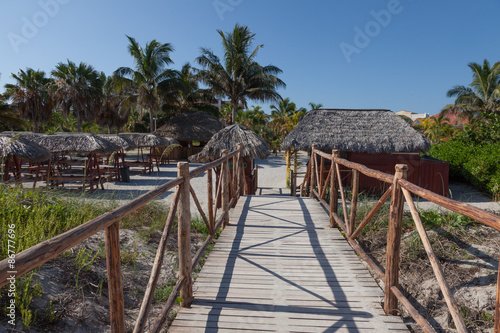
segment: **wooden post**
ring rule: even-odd
[[[229,174],[228,157],[227,159],[228,153],[228,149],[227,151],[226,149],[222,151],[222,157],[224,158],[224,162],[222,164],[222,172],[221,176],[222,186],[222,212],[226,212],[227,213],[229,209],[228,204],[229,206],[229,177],[228,172]],[[227,226],[229,223],[229,218],[228,214],[225,214],[224,220],[223,227]]]
[[[355,224],[357,205],[359,186],[359,171],[353,169],[352,172],[352,189],[351,210],[350,219],[348,227],[347,226],[348,232],[348,237],[350,237],[354,231],[355,229]]]
[[[290,187],[291,189],[290,196],[295,196],[296,194],[296,186],[295,182],[296,174],[293,170],[291,170],[290,181]]]
[[[317,181],[318,183],[318,193],[323,193],[323,182],[324,164],[324,160],[323,156],[320,156],[320,160],[319,177]],[[321,194],[319,199],[323,199],[322,198]]]
[[[240,192],[238,194],[238,198],[244,193],[244,189],[245,185],[244,186],[245,176],[245,170],[243,167],[243,145],[242,143],[238,143],[238,148],[240,151],[238,154],[238,183],[237,188],[239,187],[240,188]]]
[[[213,211],[214,207],[213,206],[213,186],[212,169],[208,169],[207,172],[207,182],[208,202],[208,217],[211,231],[215,232],[214,228],[215,226]]]
[[[190,188],[189,167],[189,163],[185,162],[178,162],[178,177],[182,177],[185,181],[180,185],[179,196],[180,194],[178,212],[178,241],[179,263],[179,278],[185,277],[186,281],[180,290],[181,304],[180,302],[181,307],[190,307],[193,298],[192,291],[192,282],[191,275],[192,271],[191,266],[191,229],[190,224],[191,220],[190,203]]]
[[[495,323],[494,332],[496,333],[500,333],[500,268],[499,268],[497,276],[497,284],[496,297],[495,316]]]
[[[232,160],[233,160],[232,166],[231,181],[231,185],[232,193],[233,193],[230,199],[231,199],[238,196],[237,195],[236,191],[238,190],[237,177],[237,170],[238,162],[237,164],[238,159],[238,155],[234,155]]]
[[[291,148],[287,149],[285,153],[286,157],[286,183],[291,185],[291,179],[290,175],[291,169]]]
[[[310,194],[310,198],[314,198],[314,195],[313,190],[316,184],[316,162],[316,156],[314,152],[314,151],[316,148],[316,144],[313,144],[311,150],[311,156],[310,160],[311,166],[311,175]]]
[[[340,178],[337,177],[336,169],[337,163],[335,162],[335,158],[338,158],[340,155],[340,150],[334,149],[336,150],[332,150],[332,160],[333,158],[332,164],[332,168],[334,168],[333,173],[333,183],[334,181],[333,190],[333,197],[336,204],[335,204],[333,208],[333,212],[338,213],[338,187],[340,179]]]
[[[108,285],[111,332],[114,333],[118,333],[125,332],[124,303],[123,288],[121,270],[120,243],[119,240],[119,222],[116,222],[106,228],[105,235],[106,257],[106,261],[108,281]]]
[[[402,191],[398,181],[400,179],[407,179],[407,174],[408,166],[403,164],[397,164],[395,167],[396,170],[392,187],[392,194],[390,210],[389,228],[387,238],[386,265],[385,294],[384,309],[387,315],[395,315],[398,307],[398,302],[397,298],[391,290],[392,285],[398,287],[399,281],[399,263],[402,226],[402,218],[404,201]]]

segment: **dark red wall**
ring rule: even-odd
[[[376,154],[360,153],[350,152],[341,157],[353,162],[364,165],[369,168],[387,173],[393,175],[395,171],[395,164],[404,164],[408,165],[408,175],[407,180],[419,186],[444,196],[448,196],[448,184],[449,164],[443,161],[427,158],[421,158],[419,154],[388,154],[384,153]],[[390,185],[376,179],[360,174],[360,191],[376,193],[381,193],[387,189]],[[340,167],[343,184],[350,186],[352,178],[352,174],[349,168]],[[324,176],[327,176],[328,170]]]

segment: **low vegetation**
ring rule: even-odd
[[[500,233],[460,214],[431,211],[421,211],[421,217],[434,250],[442,266],[447,280],[454,293],[461,312],[470,331],[479,332],[487,331],[493,327],[493,316],[495,309],[496,275],[497,271],[495,250],[500,239]],[[421,314],[428,319],[431,324],[440,331],[448,331],[453,328],[452,321],[421,241],[410,213],[405,211],[403,218],[403,237],[401,247],[400,283]],[[376,261],[384,266],[389,212],[389,204],[385,203],[359,237],[359,241],[364,250]],[[373,206],[368,200],[363,200],[358,209],[356,223],[360,223]],[[401,314],[410,321],[409,316],[400,305]]]
[[[110,321],[107,313],[107,285],[105,255],[105,246],[102,234],[97,234],[48,263],[16,280],[16,307],[18,311],[16,318],[20,319],[16,328],[29,329],[30,327],[50,331],[64,331],[67,323],[60,323],[89,307],[93,310],[96,327],[101,327]],[[116,203],[108,201],[98,204],[79,198],[70,199],[61,197],[56,192],[39,189],[31,190],[0,185],[0,256],[0,260],[7,258],[7,237],[9,225],[15,224],[16,254],[36,244],[60,234],[104,213],[114,208]],[[149,279],[150,269],[145,266],[153,262],[155,253],[169,210],[158,202],[152,202],[123,219],[121,223],[121,249],[122,271],[126,296],[126,311],[135,311],[140,305],[145,287]],[[174,244],[168,246],[168,261],[172,263],[165,268],[166,274],[159,284],[155,294],[155,302],[158,306],[167,299],[177,279],[177,263],[176,228],[174,224],[171,237]],[[208,236],[208,230],[202,218],[193,218],[192,223],[193,241],[195,245]],[[48,295],[43,282],[48,276],[52,283],[60,288],[58,295]],[[8,296],[7,286],[0,290],[0,304],[7,304]],[[211,243],[195,272],[199,271],[213,244]],[[0,316],[6,321],[6,307],[0,307]],[[91,306],[88,299],[93,299]],[[67,275],[61,272],[72,272]]]

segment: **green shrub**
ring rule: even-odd
[[[451,179],[464,181],[481,190],[486,192],[496,199],[500,198],[500,142],[481,145],[465,142],[463,137],[460,138],[447,142],[433,145],[429,152],[430,156],[446,161],[450,163],[450,177]]]

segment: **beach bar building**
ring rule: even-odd
[[[175,148],[170,155],[170,159],[185,159],[192,155],[200,152],[213,135],[223,129],[221,122],[216,118],[210,114],[205,112],[192,111],[188,111],[177,115],[172,118],[164,125],[155,131],[157,135],[176,139],[180,143],[182,147]]]
[[[394,174],[396,164],[407,164],[409,168],[407,178],[410,182],[444,196],[448,194],[448,185],[449,163],[419,155],[430,148],[430,142],[401,118],[390,110],[372,109],[322,109],[310,111],[289,134],[282,143],[281,148],[285,150],[301,150],[310,151],[312,145],[316,144],[317,148],[330,154],[334,148],[341,151],[340,157],[389,174]],[[388,185],[377,180],[361,175],[360,180],[360,191],[378,193],[384,191]],[[352,177],[351,172],[346,169],[341,171],[344,184],[350,185]]]

